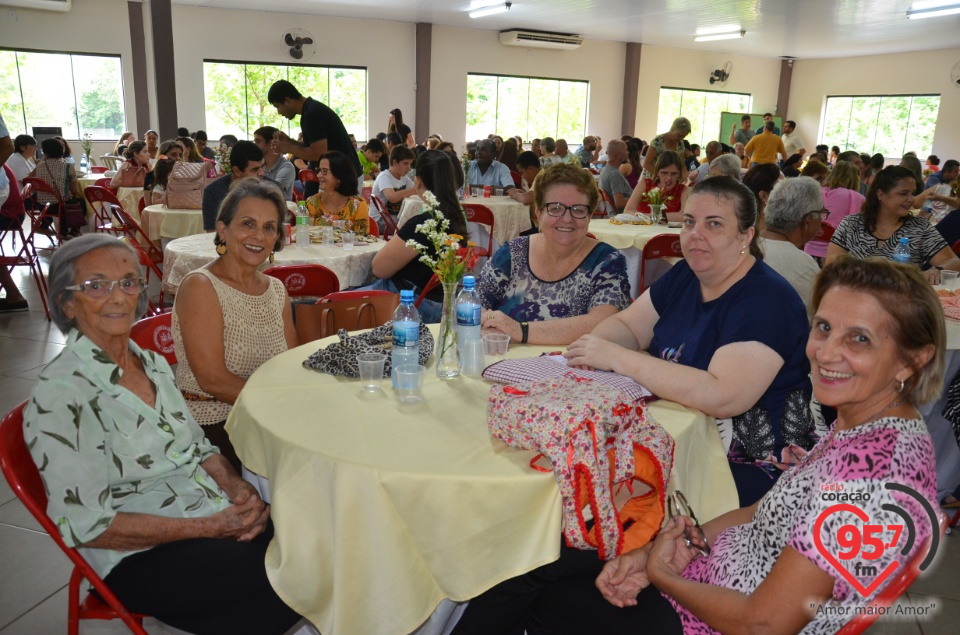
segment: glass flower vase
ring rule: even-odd
[[[460,373],[460,359],[457,342],[456,296],[457,288],[457,282],[442,282],[443,292],[443,298],[441,318],[437,349],[437,360],[436,373],[438,377],[447,378],[457,377]]]
[[[651,216],[652,224],[657,225],[662,222],[663,214],[663,204],[650,204],[651,212]]]

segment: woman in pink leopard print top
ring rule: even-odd
[[[708,634],[717,632],[834,633],[877,596],[936,529],[936,486],[933,445],[916,406],[939,394],[944,372],[945,333],[941,305],[917,269],[879,259],[857,260],[845,258],[825,267],[814,290],[812,330],[807,345],[815,395],[820,402],[836,407],[839,415],[830,432],[789,470],[757,504],[729,512],[702,527],[712,549],[705,558],[687,544],[682,534],[694,525],[688,518],[669,521],[653,543],[609,561],[595,581],[584,576],[553,584],[542,593],[525,630],[532,635],[591,632]],[[894,536],[887,526],[905,524],[900,515],[882,508],[891,504],[907,511],[917,530],[911,551],[901,556],[906,532],[895,548],[883,548]],[[849,524],[863,537],[864,524],[881,525],[879,548],[874,548],[869,536],[851,552]],[[917,491],[924,501],[884,486],[894,482]],[[843,501],[860,509],[862,514],[832,508]]]

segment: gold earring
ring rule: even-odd
[[[269,263],[273,264],[275,260],[275,253],[276,252],[272,251],[269,256]]]
[[[216,251],[219,256],[223,256],[227,253],[227,249],[226,244],[222,243],[221,243],[216,246]]]
[[[905,388],[905,379],[901,378],[899,380],[899,385],[898,392],[902,394]]]

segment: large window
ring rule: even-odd
[[[748,113],[751,109],[751,95],[725,92],[715,92],[666,87],[662,87],[660,93],[656,134],[667,132],[675,118],[683,116],[691,121],[691,133],[685,138],[689,143],[704,146],[708,141],[717,140],[726,143],[729,135],[723,135],[721,129],[721,113],[726,111]]]
[[[582,81],[533,78],[476,74],[468,74],[466,140],[485,138],[492,133],[505,137],[519,135],[525,140],[548,137],[563,138],[572,144],[579,144],[585,134],[588,93],[588,82]]]
[[[115,140],[125,129],[122,74],[120,57],[5,50],[0,51],[0,111],[11,135],[29,134],[33,127],[62,127],[64,137],[74,139],[89,133],[95,140]]]
[[[823,130],[820,143],[839,146],[843,150],[853,150],[869,154],[879,153],[887,157],[898,158],[909,151],[916,151],[919,157],[928,155],[932,147],[940,101],[940,95],[888,95],[884,96],[827,96]]]
[[[206,112],[206,130],[212,140],[224,134],[233,134],[241,138],[252,139],[255,130],[266,125],[275,127],[295,138],[299,131],[299,115],[290,122],[280,115],[267,99],[270,86],[277,80],[285,79],[291,82],[303,95],[325,103],[339,115],[348,131],[363,141],[367,136],[366,95],[366,69],[316,66],[264,65],[214,61],[204,61],[204,81]]]

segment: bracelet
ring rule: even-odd
[[[529,323],[525,321],[520,323],[521,332],[522,336],[521,343],[528,343],[529,328]]]

